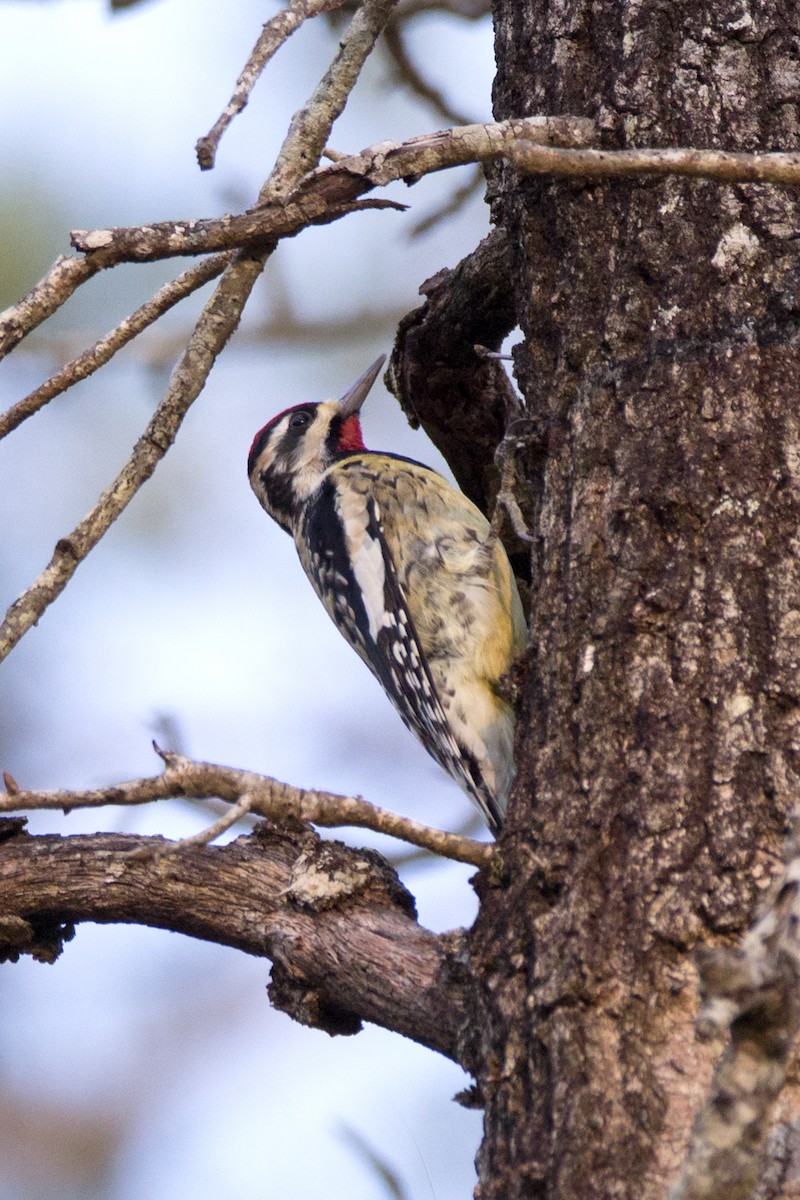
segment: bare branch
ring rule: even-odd
[[[110,253],[119,261],[148,261],[176,255],[189,255],[234,248],[262,240],[290,237],[309,224],[330,222],[342,215],[342,208],[373,189],[402,179],[410,185],[429,173],[502,156],[521,138],[572,145],[585,144],[595,131],[591,121],[568,117],[532,117],[495,123],[461,126],[413,138],[403,143],[383,142],[309,173],[295,190],[275,204],[266,203],[241,215],[227,215],[220,218],[162,222],[146,226],[72,232],[73,246],[86,253]]]
[[[717,1066],[706,1103],[696,1119],[683,1175],[672,1193],[671,1200],[747,1200],[756,1182],[771,1110],[784,1085],[791,1048],[800,1027],[798,988],[800,981],[800,814],[795,813],[787,849],[787,864],[771,906],[745,936],[739,949],[707,949],[697,959],[705,1002],[697,1020],[700,1035],[708,1037],[730,1027],[730,1042]]]
[[[146,852],[163,845],[162,839],[113,834],[66,837],[30,837],[6,820],[0,847],[0,952],[5,959],[24,952],[52,961],[76,921],[131,922],[173,930],[273,960],[270,994],[274,1004],[298,1020],[333,1034],[353,1034],[364,1019],[401,1033],[458,1061],[465,1018],[465,985],[456,938],[440,938],[417,924],[412,899],[380,856],[321,839],[308,826],[276,827],[264,822],[250,835],[223,846],[186,846],[168,856]]]
[[[265,205],[290,192],[307,172],[318,166],[334,123],[342,112],[364,65],[398,0],[365,0],[356,12],[340,44],[339,52],[307,103],[294,115],[274,168],[267,183],[259,194],[259,204]]]
[[[526,139],[514,142],[504,154],[524,173],[603,178],[676,175],[713,180],[723,183],[763,182],[794,185],[800,184],[800,154],[779,152],[755,153],[731,153],[714,150],[684,149],[638,149],[611,151],[592,149],[568,149],[539,146]]]
[[[246,798],[247,811],[281,823],[289,818],[328,827],[347,826],[365,828],[398,838],[447,858],[485,868],[498,859],[495,846],[434,829],[372,805],[360,798],[298,788],[252,772],[191,760],[180,755],[159,751],[166,765],[162,775],[84,792],[63,790],[30,792],[10,789],[7,795],[0,794],[0,813],[17,813],[24,810],[46,809],[67,811],[71,809],[148,803],[160,799],[187,797],[198,799],[219,798],[237,806]],[[217,836],[222,827],[209,836]]]
[[[73,231],[73,244],[90,259],[61,258],[26,297],[0,315],[0,355],[7,352],[69,297],[91,274],[121,261],[139,261],[237,248],[261,240],[292,236],[306,225],[334,220],[349,210],[345,206],[367,190],[404,178],[408,183],[442,168],[504,156],[522,171],[584,177],[626,177],[654,175],[683,175],[726,183],[761,182],[796,185],[800,182],[800,155],[784,153],[751,154],[689,149],[667,149],[611,151],[567,148],[564,144],[585,145],[592,123],[574,118],[531,118],[501,125],[467,126],[397,144],[388,143],[336,161],[334,167],[315,171],[285,210],[275,212],[268,204],[305,174],[311,161],[318,162],[324,150],[316,135],[304,150],[302,144],[311,127],[310,111],[329,129],[335,116],[328,107],[326,103],[311,103],[296,118],[270,183],[262,191],[258,208],[240,216],[163,223],[124,229]],[[360,177],[345,182],[334,173],[338,170]],[[536,124],[549,130],[544,136],[534,130]],[[571,135],[557,126],[571,124]],[[386,162],[374,161],[380,150]],[[560,140],[561,146],[541,144]],[[516,136],[508,124],[519,126]]]
[[[342,0],[294,0],[284,10],[266,22],[246,64],[238,79],[231,99],[209,132],[198,140],[195,147],[199,165],[204,171],[213,168],[220,140],[233,119],[246,107],[254,86],[267,64],[281,46],[300,26],[305,20],[335,9],[341,5]]]
[[[584,145],[594,129],[589,121],[579,119],[534,117],[491,124],[460,126],[400,143],[381,143],[313,172],[279,209],[267,206],[237,216],[159,223],[148,226],[72,232],[72,244],[82,252],[109,251],[117,261],[147,261],[173,255],[196,254],[242,246],[262,238],[288,238],[310,223],[328,223],[342,215],[341,208],[365,192],[403,178],[409,184],[428,174],[459,165],[505,157],[526,173],[605,177],[678,174],[729,183],[744,182],[800,183],[800,155],[784,153],[742,154],[695,150],[640,150],[608,151],[564,148],[564,144]]]
[[[64,366],[42,385],[0,415],[0,440],[51,400],[79,381],[89,376],[110,360],[119,350],[181,300],[220,274],[230,260],[230,256],[226,254],[209,258],[194,266],[163,287],[149,300],[86,351]]]
[[[240,255],[229,265],[201,315],[185,351],[172,374],[168,390],[122,471],[72,533],[58,542],[50,563],[32,585],[11,605],[0,627],[0,662],[66,586],[80,562],[84,559],[150,476],[171,445],[187,411],[202,390],[211,367],[239,323],[241,313],[275,243],[262,240],[258,251]],[[364,0],[340,43],[339,52],[307,104],[294,117],[274,167],[258,198],[261,204],[279,200],[285,189],[292,188],[309,167],[318,163],[334,121],[341,112],[363,66],[396,0]],[[99,262],[106,267],[112,259],[103,252]]]
[[[21,300],[0,313],[0,358],[4,356],[30,332],[45,320],[67,300],[79,286],[109,264],[99,255],[91,259],[60,256],[47,273]]]

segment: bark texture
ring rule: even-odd
[[[176,846],[160,839],[113,834],[30,837],[23,830],[24,821],[14,818],[0,821],[0,962],[28,953],[43,961],[53,961],[79,921],[136,922],[228,945],[273,960],[270,1000],[300,1022],[336,1034],[356,1034],[364,1019],[394,1030],[458,1060],[465,1008],[459,960],[463,952],[458,936],[439,938],[417,924],[413,899],[381,856],[321,839],[305,825],[289,820],[280,828],[263,821],[253,834],[223,846]]]
[[[388,376],[391,387],[411,423],[421,427],[446,457],[461,490],[485,512],[489,512],[498,487],[498,474],[493,451],[502,440],[510,422],[520,415],[518,400],[503,366],[497,360],[476,354],[476,344],[496,352],[517,321],[510,281],[510,247],[503,231],[496,230],[454,270],[444,268],[420,287],[426,298],[425,304],[404,317],[398,329]]]
[[[796,797],[800,645],[800,429],[797,232],[800,215],[795,191],[764,185],[723,186],[687,180],[590,182],[521,178],[505,165],[491,176],[494,216],[509,238],[517,313],[526,337],[517,357],[517,375],[547,459],[532,485],[539,500],[532,569],[532,641],[520,728],[520,769],[503,844],[510,890],[488,894],[471,943],[487,1000],[486,1029],[474,1049],[487,1111],[487,1136],[479,1158],[481,1199],[661,1197],[676,1174],[716,1053],[695,1041],[696,986],[690,951],[744,930],[772,873],[788,810]],[[549,0],[546,4],[496,0],[496,119],[542,112],[593,118],[608,148],[687,145],[742,150],[795,148],[800,124],[800,25],[794,5]],[[789,1195],[784,1169],[762,1194]]]

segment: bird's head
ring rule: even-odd
[[[256,434],[248,458],[248,476],[252,487],[263,508],[287,531],[292,531],[295,518],[306,501],[317,489],[324,473],[332,463],[345,454],[364,449],[359,416],[360,410],[385,361],[382,354],[340,399],[298,405],[282,411]]]

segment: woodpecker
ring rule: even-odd
[[[336,626],[374,674],[406,724],[432,756],[476,802],[493,833],[500,830],[513,773],[514,713],[499,689],[500,680],[525,644],[527,631],[520,598],[506,553],[478,508],[431,468],[397,454],[367,451],[358,414],[386,358],[382,355],[339,400],[300,404],[278,414],[255,436],[248,457],[248,478],[261,505],[294,540],[303,569]]]

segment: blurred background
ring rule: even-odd
[[[196,757],[268,773],[297,785],[352,793],[447,829],[460,827],[470,804],[407,733],[375,682],[333,628],[302,574],[291,541],[262,513],[246,482],[245,459],[255,430],[286,405],[340,394],[391,341],[398,317],[419,303],[418,285],[471,250],[489,227],[480,187],[445,220],[429,222],[470,180],[468,168],[388,191],[412,209],[356,214],[282,244],[253,296],[244,325],[217,365],[166,460],[51,608],[0,668],[0,763],[24,788],[93,787],[158,771],[151,738]],[[465,1197],[471,1195],[481,1118],[451,1100],[469,1081],[451,1062],[374,1027],[347,1040],[300,1028],[268,1006],[266,961],[154,930],[86,925],[53,967],[26,961],[0,968],[0,1200],[283,1198]],[[193,148],[225,105],[262,24],[278,7],[253,1],[149,0],[113,14],[101,0],[0,0],[0,308],[19,298],[68,247],[68,230],[212,215],[249,206],[271,166],[291,115],[310,93],[334,53],[339,29],[321,18],[303,27],[278,54],[220,145],[215,171],[200,173]],[[205,294],[182,305],[95,376],[54,401],[0,444],[0,597],[4,609],[47,563],[56,540],[75,526],[125,461],[157,402]],[[492,40],[489,20],[427,12],[405,25],[411,59],[444,100],[438,110],[398,82],[397,62],[374,54],[331,142],[341,152],[442,128],[447,109],[469,120],[491,120]],[[0,366],[0,400],[4,409],[93,342],[187,263],[120,267],[95,279]],[[468,868],[419,859],[400,868],[425,924],[437,931],[471,923],[477,909]],[[180,837],[207,825],[207,815],[172,801],[148,808],[34,816],[31,829],[67,833],[111,828]],[[444,466],[379,384],[363,414],[367,444]],[[398,845],[351,830],[347,840],[399,855]]]

